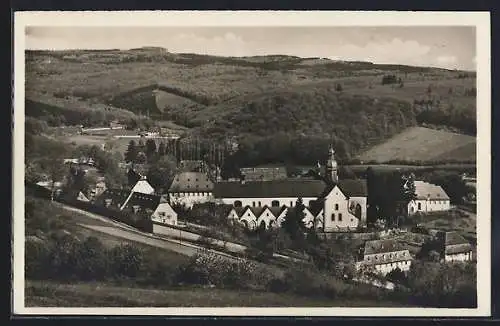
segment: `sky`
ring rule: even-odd
[[[62,50],[67,49],[127,49],[148,46],[163,47],[173,53],[194,53],[227,56],[247,56],[277,54],[292,55],[303,57],[318,57],[350,61],[369,61],[375,63],[384,63],[438,67],[450,69],[476,70],[476,42],[475,27],[465,26],[413,26],[355,27],[351,26],[339,27],[45,27],[26,27],[26,49]]]

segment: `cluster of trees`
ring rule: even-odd
[[[212,117],[213,123],[202,124],[200,128],[210,136],[217,137],[223,135],[234,134],[245,135],[241,138],[261,138],[282,137],[294,138],[302,133],[306,138],[312,137],[329,138],[333,135],[345,143],[345,152],[351,155],[368,146],[383,141],[408,127],[416,124],[414,111],[410,103],[390,98],[384,98],[376,100],[370,97],[345,94],[341,92],[336,92],[333,87],[321,87],[315,88],[305,88],[298,91],[284,91],[251,99],[243,104],[241,98],[230,100],[217,106],[218,114]],[[195,119],[206,122],[205,111],[200,111]],[[351,128],[352,124],[356,124],[357,128]],[[308,146],[316,144],[307,143]],[[309,160],[308,163],[316,163]]]
[[[381,84],[383,85],[390,84],[398,84],[402,85],[403,83],[402,79],[399,76],[399,79],[396,75],[390,74],[388,75],[384,75],[382,78]]]
[[[416,197],[414,181],[415,177],[413,174],[405,175],[398,171],[375,171],[373,168],[369,167],[366,172],[368,192],[368,204],[367,219],[370,224],[375,222],[377,218],[382,218],[387,223],[391,224],[397,222],[398,217],[405,215],[403,210],[409,202]],[[384,192],[379,190],[384,188]]]
[[[62,126],[75,125],[94,126],[98,127],[103,126],[108,126],[111,121],[119,120],[120,121],[127,121],[135,118],[135,115],[130,111],[112,108],[88,108],[86,103],[74,103],[71,105],[67,103],[49,104],[26,99],[25,104],[25,109],[26,115],[32,117],[45,121],[48,125],[53,127]]]
[[[416,116],[416,120],[419,124],[426,123],[436,125],[442,125],[454,127],[469,135],[476,135],[476,126],[477,122],[476,115],[475,111],[465,110],[456,110],[452,108],[448,110],[444,110],[437,108],[435,109],[426,109],[419,112]]]

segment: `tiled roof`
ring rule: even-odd
[[[456,232],[452,231],[445,233],[445,244],[446,246],[450,245],[469,244],[469,243],[466,239]]]
[[[276,218],[277,217],[282,214],[284,210],[287,210],[287,207],[285,206],[281,206],[283,207],[269,207],[269,209],[273,214]]]
[[[133,192],[125,207],[122,209],[131,209],[136,205],[144,209],[156,210],[161,201],[161,197],[156,195],[151,195],[135,192]]]
[[[169,189],[169,192],[208,192],[214,190],[214,185],[213,183],[206,174],[199,172],[183,172],[177,174],[174,179]]]
[[[318,197],[324,190],[326,185],[323,181],[317,180],[289,179],[282,180],[262,181],[248,181],[243,183],[237,182],[221,182],[216,184],[214,190],[214,194],[216,198],[270,198],[293,197]]]
[[[396,240],[392,239],[384,239],[382,240],[373,240],[367,241],[365,242],[364,255],[367,255],[383,253],[389,253],[391,252],[405,250],[402,247]]]
[[[414,260],[408,250],[403,250],[405,251],[394,253],[385,253],[380,255],[375,258],[370,258],[370,260],[369,261],[366,256],[363,261],[363,264],[368,265],[386,264],[391,263],[410,260]]]
[[[463,244],[457,245],[446,246],[445,250],[445,254],[447,255],[452,254],[467,253],[471,251],[472,251],[472,247],[468,242],[467,244]]]
[[[259,181],[272,180],[287,179],[287,172],[285,167],[257,167],[255,168],[241,168],[240,171],[246,181]]]
[[[110,205],[114,206],[119,205],[119,206],[123,205],[130,194],[130,192],[126,190],[118,189],[106,189],[102,194],[98,196],[96,200],[96,204],[99,205],[104,206],[105,204],[106,199],[110,199],[112,200],[112,204]]]
[[[351,197],[365,197],[368,195],[367,184],[366,180],[362,179],[340,179],[337,184],[338,186],[345,195]]]
[[[436,185],[422,181],[415,181],[415,192],[418,199],[423,200],[427,199],[432,200],[449,200],[449,196],[446,193],[441,186]]]

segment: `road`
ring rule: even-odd
[[[90,218],[91,219],[98,220],[107,224],[106,226],[89,223],[77,223],[82,227],[124,239],[141,243],[164,249],[173,251],[187,256],[191,256],[195,254],[200,250],[205,248],[191,244],[182,242],[178,240],[169,239],[144,232],[138,230],[123,223],[114,221],[102,216],[79,209],[59,203],[55,204],[66,210],[76,212]],[[234,259],[236,258],[220,251],[212,250],[208,250],[219,255]]]
[[[207,248],[190,243],[182,242],[182,240],[195,242],[200,239],[200,235],[195,233],[189,232],[166,226],[163,228],[165,232],[161,235],[153,234],[140,231],[124,223],[114,221],[108,218],[63,204],[56,203],[62,208],[69,211],[77,212],[92,219],[102,221],[110,226],[100,226],[84,223],[79,223],[80,226],[100,232],[132,241],[139,242],[153,246],[177,252],[185,255],[192,256],[199,250]],[[212,239],[211,244],[223,247],[227,250],[233,253],[244,253],[247,248],[239,244]],[[272,256],[298,262],[302,261],[299,259],[276,253]],[[210,249],[211,252],[230,258],[236,258],[228,254],[220,251]]]

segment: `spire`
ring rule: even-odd
[[[329,154],[329,155],[326,166],[326,178],[327,176],[329,182],[333,183],[337,183],[338,181],[337,168],[337,163],[335,159],[335,152],[332,145],[331,147],[330,145]]]

